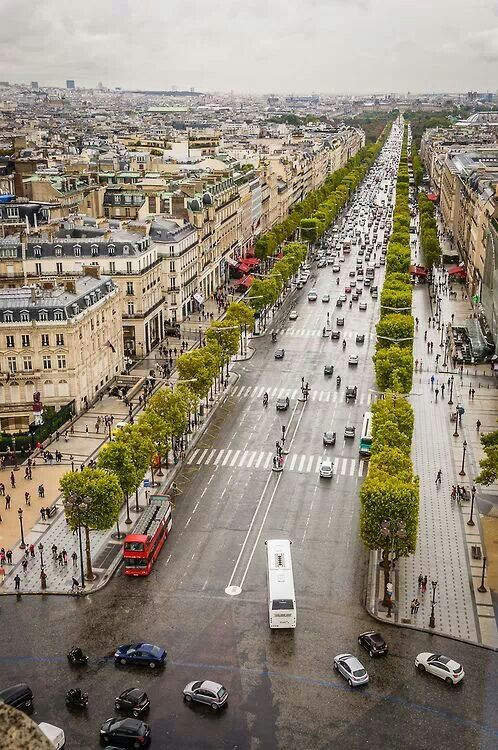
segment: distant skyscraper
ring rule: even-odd
[[[69,89],[75,89],[75,81],[70,79],[69,79],[67,80],[66,81],[66,88]]]
[[[32,81],[31,84],[31,88],[35,90],[37,90],[39,87],[39,85],[37,81]]]

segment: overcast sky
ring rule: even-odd
[[[0,0],[0,80],[23,82],[38,80],[41,85],[65,85],[66,78],[74,78],[78,86],[94,86],[100,81],[111,87],[162,89],[174,86],[205,91],[230,91],[246,93],[350,93],[494,90],[498,88],[498,2],[494,0],[243,0],[31,0]]]

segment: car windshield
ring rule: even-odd
[[[194,690],[195,690],[199,689],[202,684],[202,681],[198,681],[193,684],[191,689]]]
[[[149,653],[156,657],[160,657],[162,654],[162,649],[157,646],[150,646],[149,651]]]
[[[218,692],[217,694],[218,698],[222,698],[227,694],[227,690],[223,687],[221,687]]]

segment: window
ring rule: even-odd
[[[58,365],[58,369],[66,369],[66,357],[63,355],[58,355],[57,360]]]
[[[134,286],[133,282],[127,282],[127,295],[134,295]]]
[[[81,247],[77,245],[76,245],[73,247],[74,255],[77,256],[77,257],[81,255]]]
[[[91,248],[91,255],[94,256],[98,256],[99,252],[99,249],[97,245],[92,245]]]
[[[35,265],[35,271],[36,275],[42,275],[42,265],[40,262],[36,262]]]
[[[12,323],[13,321],[13,316],[12,312],[5,312],[3,317],[3,321],[6,323]]]
[[[15,344],[15,337],[12,335],[7,335],[6,338],[6,344],[7,348],[14,348]]]
[[[55,255],[60,257],[62,254],[62,248],[60,245],[56,245],[55,248]]]
[[[63,320],[63,314],[62,310],[56,310],[54,313],[54,320],[59,321]]]
[[[127,261],[126,266],[126,272],[130,274],[132,273],[132,263],[131,261]]]
[[[7,357],[8,368],[10,373],[14,373],[17,372],[17,358],[14,356],[11,356]]]
[[[134,315],[134,304],[133,302],[129,302],[127,306],[128,311],[128,315]]]
[[[108,245],[108,254],[110,255],[114,255],[115,253],[115,247],[113,244],[109,244],[111,245]]]
[[[21,311],[20,316],[20,321],[23,322],[29,322],[29,312],[27,311]]]
[[[62,275],[63,273],[63,265],[61,262],[57,262],[56,265],[56,272],[58,275]]]
[[[21,337],[22,347],[30,347],[30,335],[28,334],[23,334]]]
[[[44,355],[42,358],[43,365],[43,369],[46,370],[50,370],[52,369],[52,365],[51,356],[49,355]]]
[[[41,345],[44,346],[49,346],[49,335],[47,334],[41,334]]]
[[[26,371],[32,371],[32,361],[31,357],[27,356],[23,356],[23,370]]]
[[[64,334],[60,333],[57,333],[56,336],[56,345],[59,346],[64,346]]]
[[[48,315],[47,311],[40,311],[38,318],[40,319],[38,320],[43,322],[48,321]]]
[[[110,274],[114,274],[116,271],[115,263],[116,262],[113,261],[109,262],[109,272]]]
[[[41,246],[35,246],[34,249],[34,256],[37,257],[41,257],[42,249],[41,251]]]
[[[175,272],[175,261],[173,260],[174,261],[170,261],[169,268],[170,272]]]

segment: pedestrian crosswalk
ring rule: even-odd
[[[262,386],[242,386],[233,386],[230,395],[246,401],[250,399],[262,399],[264,393],[268,393],[270,403],[275,399],[288,396],[291,401],[301,396],[301,388],[289,389],[276,387],[272,388],[266,388]],[[312,385],[308,401],[312,402],[329,403],[343,402],[345,399],[345,392],[344,388],[334,388],[330,390],[314,390]],[[374,392],[366,392],[357,394],[356,404],[363,405],[369,405],[374,402],[376,398]],[[351,384],[354,385],[354,378],[351,378]]]
[[[187,464],[209,466],[244,469],[267,469],[271,468],[274,455],[272,451],[259,451],[227,449],[199,449],[194,450],[187,459]],[[291,453],[285,457],[285,470],[293,472],[309,474],[318,474],[323,455],[310,455],[295,453]],[[334,466],[334,475],[336,479],[355,476],[361,477],[366,474],[367,462],[360,458],[342,457],[333,456]]]
[[[327,336],[323,338],[323,324],[321,327],[310,329],[305,329],[292,327],[276,329],[277,334],[282,335],[306,337],[319,337],[330,340],[331,333],[332,329],[337,329],[335,322],[335,318],[333,317],[328,328],[326,328]],[[365,335],[365,344],[372,335],[363,331],[352,331],[339,328],[341,337],[341,339],[350,340],[355,340],[357,335]]]

